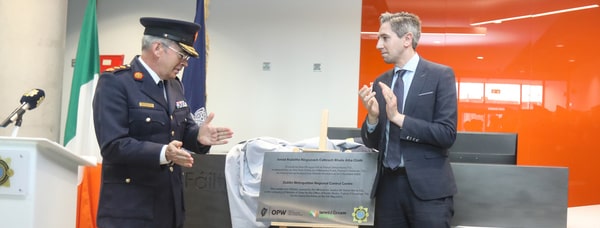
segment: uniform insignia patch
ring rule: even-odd
[[[148,108],[154,108],[154,104],[153,103],[145,102],[139,102],[139,107]]]
[[[135,80],[141,81],[142,80],[144,76],[143,73],[139,72],[135,72],[133,76]]]
[[[105,72],[117,72],[121,70],[129,69],[131,67],[128,65],[120,65],[122,66],[117,66],[111,67],[106,69]]]
[[[183,100],[179,101],[177,101],[176,104],[176,108],[178,109],[188,107],[187,103]]]

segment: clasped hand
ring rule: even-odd
[[[172,162],[183,167],[192,167],[193,163],[193,158],[190,153],[186,150],[182,148],[183,143],[182,142],[177,140],[173,140],[168,144],[165,152],[165,156],[167,160]]]
[[[375,98],[376,92],[373,91],[373,83],[368,86],[364,85],[359,91],[359,96],[362,102],[364,107],[367,109],[368,113],[367,119],[370,124],[375,124],[378,122],[379,110],[379,105],[377,99]],[[403,119],[403,115],[398,112],[397,105],[397,99],[395,95],[391,89],[385,84],[379,81],[378,85],[380,86],[383,98],[386,103],[386,113],[389,120],[395,123],[401,123]]]

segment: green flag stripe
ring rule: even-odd
[[[67,145],[69,141],[75,137],[77,125],[77,119],[80,88],[85,84],[93,80],[95,74],[99,73],[99,59],[98,36],[97,29],[96,6],[96,0],[89,0],[85,13],[81,29],[76,56],[70,95],[69,104],[66,123],[64,137],[64,145]]]

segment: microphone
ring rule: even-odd
[[[25,94],[24,93],[20,100],[21,105],[14,110],[0,125],[0,127],[5,127],[9,124],[19,119],[23,115],[25,111],[34,109],[34,108],[38,107],[41,102],[45,99],[45,92],[41,89],[33,89]]]

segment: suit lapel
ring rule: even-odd
[[[133,58],[135,59],[130,63],[133,72],[140,72],[144,75],[141,80],[135,79],[137,81],[141,83],[140,88],[141,92],[149,97],[157,103],[163,107],[168,110],[167,102],[164,97],[164,93],[162,89],[157,85],[150,75],[150,74],[141,64],[137,58]]]
[[[142,85],[141,91],[155,101],[166,109],[168,109],[167,101],[165,100],[164,95],[163,89],[160,88],[154,81],[151,77],[145,77],[143,82]]]
[[[382,81],[390,88],[391,88],[394,74],[394,69],[393,69],[389,71],[388,71],[386,75],[383,79]]]
[[[406,98],[406,102],[404,106],[404,114],[409,114],[409,115],[413,113],[415,109],[415,102],[417,99],[420,92],[425,84],[427,80],[427,64],[422,58],[418,64]]]
[[[168,109],[167,102],[164,97],[164,93],[162,89],[156,84],[148,72],[135,60],[131,63],[133,72],[141,72],[145,76],[140,80],[137,81],[141,83],[140,88],[141,92],[149,97],[157,103],[162,106],[166,109]]]

